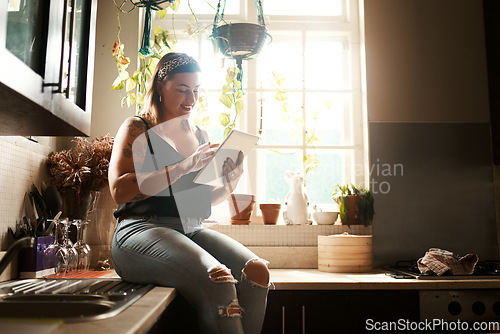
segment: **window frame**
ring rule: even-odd
[[[352,142],[347,145],[315,145],[316,152],[331,150],[342,152],[353,152],[351,161],[345,161],[343,175],[351,176],[343,182],[369,187],[368,162],[366,99],[366,91],[364,83],[365,71],[364,67],[363,26],[363,0],[341,0],[343,5],[343,15],[333,17],[321,16],[266,15],[265,2],[263,6],[268,32],[272,35],[273,31],[288,30],[301,30],[302,36],[311,31],[328,31],[346,40],[345,48],[349,54],[350,87],[343,89],[328,89],[324,92],[349,94],[352,107],[352,113],[348,131],[352,136]],[[257,69],[258,55],[256,60],[244,61],[243,67],[244,73],[245,106],[240,118],[239,129],[258,135],[260,126],[261,104],[259,97],[262,92],[272,92],[274,89],[259,88]],[[306,150],[305,145],[281,146],[261,144],[256,150],[247,156],[245,169],[248,175],[235,191],[257,194],[257,201],[262,193],[261,186],[258,181],[258,154],[259,150],[292,148]],[[254,1],[240,0],[241,13],[237,15],[225,15],[225,19],[229,22],[238,22],[245,21],[256,23],[257,19]],[[185,32],[190,15],[176,14],[174,24],[178,45],[187,38]],[[210,25],[213,21],[213,16],[204,14],[197,16],[198,21],[203,24]],[[159,25],[166,29],[172,29],[172,23],[168,22],[169,28],[163,23],[170,20],[159,20],[154,14],[152,27]],[[302,88],[287,90],[287,92],[300,92],[304,95],[319,90],[308,90],[302,84]],[[207,92],[217,93],[221,88],[206,88]],[[200,39],[198,45],[198,57],[202,56]],[[305,120],[307,110],[303,107],[302,112]],[[307,136],[304,131],[303,137]]]

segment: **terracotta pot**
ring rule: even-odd
[[[348,204],[347,213],[349,217],[349,224],[352,225],[356,225],[360,224],[359,218],[357,214],[356,215],[356,210],[359,204],[360,198],[359,196],[353,195],[349,195],[348,198]]]
[[[230,212],[231,222],[236,221],[244,221],[247,225],[250,221],[250,218],[252,213],[255,206],[255,195],[239,194],[231,194],[228,199],[229,208]]]
[[[265,203],[264,204],[260,204],[260,208],[262,213],[264,224],[273,225],[277,224],[281,208],[281,204],[277,204]]]

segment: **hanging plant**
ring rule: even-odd
[[[224,133],[223,138],[227,137],[231,131],[236,126],[236,122],[244,107],[244,103],[243,98],[244,94],[241,85],[241,81],[238,79],[239,69],[235,67],[231,67],[227,69],[226,80],[226,84],[223,85],[221,94],[218,101],[222,102],[229,110],[227,113],[222,112],[219,116],[219,122],[224,128]],[[234,105],[234,113],[231,111]]]
[[[218,0],[217,10],[212,27],[212,34],[210,38],[213,44],[215,52],[219,51],[222,55],[235,61],[236,67],[229,68],[226,77],[226,83],[222,88],[222,93],[219,99],[230,111],[234,105],[234,112],[220,113],[219,120],[224,127],[224,138],[228,135],[235,126],[236,122],[244,107],[244,92],[242,87],[243,69],[242,62],[255,57],[261,51],[267,36],[270,36],[267,32],[264,20],[261,0],[255,0],[258,22],[260,24],[246,23],[227,23],[224,19],[224,13],[226,0]]]
[[[170,38],[169,31],[164,30],[158,25],[153,32],[153,39],[144,38],[150,34],[150,29],[146,27],[143,37],[142,45],[138,52],[139,62],[139,67],[131,76],[127,69],[131,59],[124,54],[124,46],[119,37],[121,30],[120,17],[120,13],[127,13],[132,10],[126,11],[122,9],[128,0],[124,0],[118,5],[114,0],[117,11],[117,15],[118,29],[117,38],[114,44],[112,55],[116,60],[118,75],[111,86],[111,90],[121,91],[125,89],[125,94],[121,100],[121,106],[127,105],[129,107],[134,104],[138,105],[137,112],[139,112],[144,102],[144,98],[148,89],[158,61],[168,52],[173,51],[176,42]],[[171,4],[167,1],[161,1],[161,6],[166,6],[175,12],[179,8],[180,0],[177,0]],[[167,7],[156,12],[161,20],[167,15]],[[147,21],[144,25],[147,26]]]

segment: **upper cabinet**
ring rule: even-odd
[[[97,11],[97,0],[54,0],[50,1],[32,0],[9,0],[0,2],[0,135],[77,136],[90,135],[92,91],[94,62],[96,15]]]

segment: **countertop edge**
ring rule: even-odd
[[[438,290],[469,289],[496,289],[500,288],[500,279],[468,279],[458,280],[430,279],[426,280],[408,279],[398,279],[385,275],[385,271],[381,269],[376,269],[372,272],[368,273],[331,273],[319,271],[318,269],[270,269],[271,273],[271,290],[382,290]]]
[[[146,333],[156,321],[176,296],[176,292],[174,288],[156,286],[142,297],[125,310],[117,315],[111,318],[89,322],[73,323],[64,324],[62,328],[62,333],[81,334],[89,334],[87,333],[98,334],[102,333],[110,334],[115,333],[119,334],[128,333]]]

